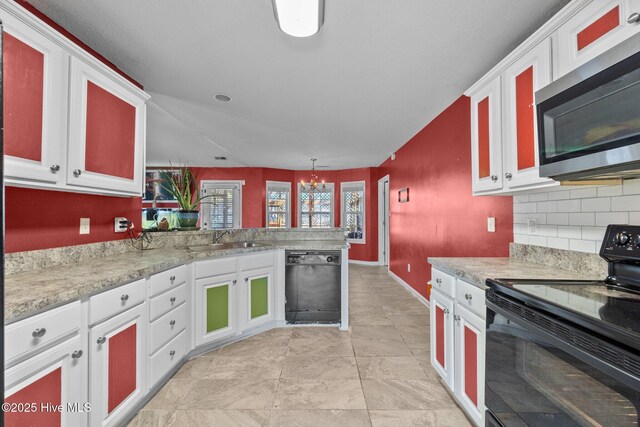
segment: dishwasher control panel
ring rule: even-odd
[[[286,256],[286,265],[312,265],[327,264],[340,265],[341,263],[340,251],[287,251]]]

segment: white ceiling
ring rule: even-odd
[[[468,87],[569,1],[565,0],[326,0],[324,27],[313,37],[298,39],[281,33],[274,18],[271,0],[29,0],[34,5],[142,83],[152,96],[148,111],[147,161],[154,165],[186,161],[195,166],[257,166],[296,169],[307,169],[313,156],[332,169],[377,166],[463,93]],[[212,97],[219,93],[231,95],[233,101],[223,104]],[[228,156],[227,162],[215,161],[213,156]]]

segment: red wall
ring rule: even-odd
[[[379,177],[390,175],[390,267],[393,272],[423,295],[427,294],[427,282],[430,278],[430,267],[426,257],[507,257],[509,244],[513,239],[512,225],[513,221],[512,200],[511,196],[473,197],[471,186],[470,100],[463,95],[396,152],[396,161],[388,160],[379,167]],[[397,191],[406,187],[410,188],[410,202],[398,204]],[[487,232],[487,217],[496,217],[496,233]],[[411,272],[407,272],[407,264],[411,264]]]
[[[119,216],[130,218],[138,229],[140,226],[141,198],[127,198],[80,194],[46,190],[36,190],[13,187],[7,187],[5,191],[6,201],[5,209],[6,249],[7,253],[99,242],[127,238],[127,233],[114,233],[114,217]],[[79,235],[79,224],[82,217],[90,217],[90,235]]]

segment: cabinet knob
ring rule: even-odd
[[[175,326],[176,321],[175,320],[171,320],[169,323],[171,327]]]
[[[127,294],[125,294],[121,296],[121,301],[125,302],[129,299],[129,295]]]
[[[447,315],[448,315],[450,311],[448,310],[450,309],[446,308],[444,310],[444,314]]]
[[[72,353],[71,357],[75,359],[79,359],[83,355],[83,351],[81,350],[77,350]]]
[[[97,339],[97,343],[101,345],[105,343],[106,341],[106,337],[102,336]]]
[[[46,333],[46,328],[38,328],[33,331],[32,336],[35,338],[39,338],[43,337]]]
[[[443,281],[439,278],[437,278],[436,281],[436,283],[441,284],[442,282]]]
[[[248,276],[247,278],[244,279],[245,282],[248,282],[249,280]]]
[[[170,355],[172,358],[175,354],[175,350],[171,350],[169,354],[170,354]]]
[[[82,173],[83,172],[79,169],[75,169],[73,172],[73,174],[75,177],[79,177]]]
[[[237,280],[235,278],[232,282],[233,285],[236,285],[237,284]]]
[[[505,178],[509,180],[511,180],[513,175],[511,174],[513,173],[508,172],[506,173],[505,174]]]
[[[634,12],[636,13],[633,13],[628,17],[627,22],[630,24],[634,24],[640,22],[640,13]]]
[[[174,280],[175,282],[176,276],[170,276],[170,280],[173,284]]]
[[[472,299],[472,295],[470,294],[465,294],[465,299],[468,299],[466,300],[471,301]]]
[[[171,297],[170,299],[170,303],[173,305],[175,303],[176,299],[176,297]]]
[[[60,170],[60,166],[56,164],[52,165],[50,167],[51,172],[54,173],[58,172]]]
[[[461,318],[460,317],[459,315],[454,315],[454,320],[458,322],[459,322]]]
[[[494,183],[495,182],[498,180],[498,176],[496,175],[491,175],[491,179]]]

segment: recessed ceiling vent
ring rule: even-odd
[[[216,100],[223,102],[229,102],[231,99],[231,97],[227,95],[221,94],[216,94],[215,97]]]
[[[215,156],[214,159],[217,160],[227,160],[227,157],[223,156]]]

